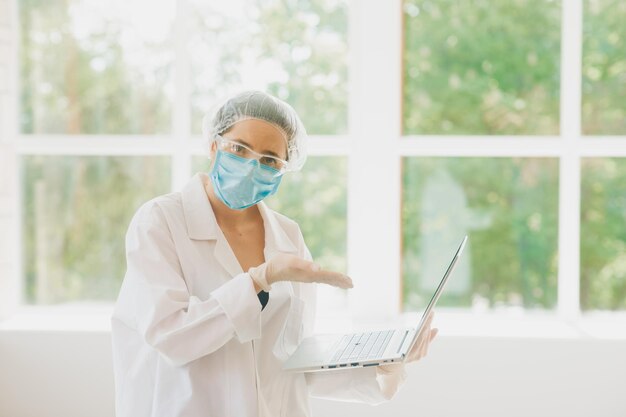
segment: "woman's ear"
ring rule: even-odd
[[[216,142],[213,141],[210,146],[208,158],[209,160],[209,170],[211,170],[215,161],[216,151],[217,147]]]
[[[217,145],[215,141],[212,141],[210,146],[209,153],[209,159],[213,160],[214,159],[217,148]]]

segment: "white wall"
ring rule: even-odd
[[[485,417],[560,417],[626,417],[626,340],[472,337],[442,336],[433,343],[428,357],[422,362],[410,366],[408,382],[392,402],[373,407],[359,404],[313,400],[314,415],[327,417],[351,415],[409,417],[423,416],[436,417],[476,416]],[[57,332],[0,330],[0,417],[114,417],[113,383],[109,332]]]

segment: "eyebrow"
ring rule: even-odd
[[[231,140],[237,142],[250,148],[253,149],[253,146],[248,143],[242,139],[239,138],[231,139]],[[273,156],[279,159],[282,159],[279,155],[274,152],[270,150],[264,150],[266,151],[259,152],[259,153],[268,155]]]

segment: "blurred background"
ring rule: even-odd
[[[290,103],[300,115],[310,136],[309,159],[301,172],[287,175],[278,193],[267,201],[270,207],[298,221],[314,258],[323,266],[351,274],[355,290],[320,289],[318,331],[415,321],[427,303],[462,235],[469,234],[470,244],[442,299],[435,324],[442,330],[427,359],[411,368],[409,381],[393,402],[376,407],[313,400],[315,416],[360,413],[364,415],[495,416],[625,416],[626,321],[626,3],[622,0],[391,0],[232,0],[225,2],[194,0],[0,0],[0,368],[0,416],[114,416],[108,318],[125,272],[124,235],[133,213],[145,200],[181,188],[195,172],[209,170],[200,121],[218,99],[251,88],[264,90]]]

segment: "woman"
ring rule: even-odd
[[[126,238],[127,270],[112,319],[113,354],[116,389],[116,415],[120,417],[233,416],[310,416],[309,395],[375,404],[391,398],[405,378],[404,365],[400,364],[317,373],[290,373],[282,371],[282,365],[303,337],[312,334],[315,312],[315,293],[317,282],[347,288],[352,286],[351,279],[343,274],[324,270],[312,262],[298,225],[293,221],[269,209],[261,200],[276,192],[284,173],[301,169],[306,157],[306,132],[295,111],[287,104],[262,92],[246,92],[227,100],[211,118],[205,118],[204,129],[210,144],[211,169],[209,175],[197,173],[182,191],[158,197],[144,204],[132,219]],[[417,360],[426,354],[429,343],[436,333],[429,323],[409,357],[409,361]]]

